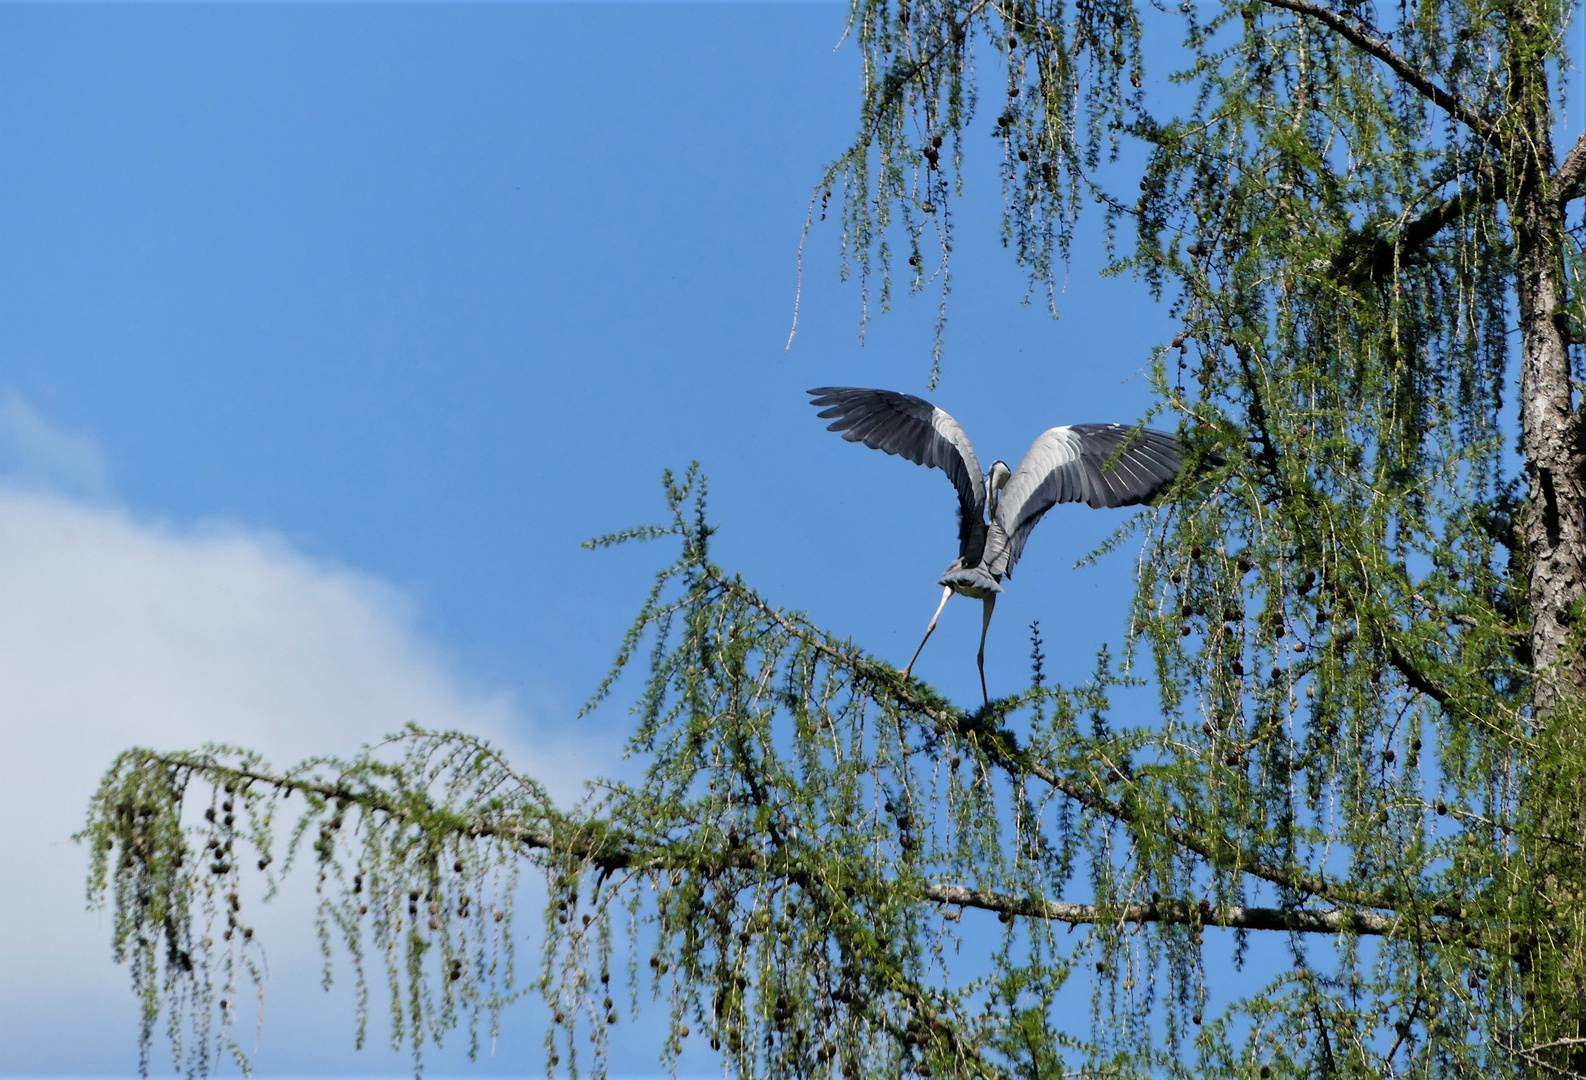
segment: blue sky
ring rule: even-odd
[[[831,382],[925,392],[934,295],[903,301],[858,340],[859,292],[838,279],[837,229],[818,226],[806,252],[800,333],[787,351],[799,233],[814,181],[854,129],[858,65],[837,3],[683,5],[0,5],[0,701],[5,756],[28,766],[0,807],[38,825],[0,852],[40,886],[0,898],[0,1071],[123,1075],[135,1062],[133,1005],[108,953],[105,918],[79,913],[81,854],[66,841],[100,771],[130,742],[185,746],[214,738],[260,746],[279,757],[348,750],[409,720],[481,730],[573,795],[577,778],[612,769],[629,719],[619,706],[575,720],[668,551],[586,552],[581,539],[661,516],[660,471],[698,459],[711,477],[719,559],[771,596],[901,664],[937,601],[936,578],[955,553],[952,496],[944,478],[827,435],[802,391]],[[998,243],[990,117],[978,121],[958,237],[945,378],[931,398],[960,419],[987,459],[1016,457],[1054,423],[1135,418],[1150,404],[1143,366],[1174,330],[1135,282],[1100,279],[1097,234],[1083,231],[1056,323],[1025,298],[1024,278]],[[1041,619],[1060,675],[1079,676],[1100,642],[1119,638],[1131,555],[1079,572],[1072,565],[1122,519],[1065,507],[1037,531],[993,625],[986,669],[994,693],[1023,685],[1028,622]],[[266,1072],[400,1071],[401,1056],[352,1052],[345,1000],[320,998],[305,925],[287,901],[259,1064]],[[979,605],[952,604],[917,673],[972,702]],[[540,1015],[525,1005],[488,1069],[538,1071]],[[615,1064],[640,1073],[654,1053],[635,1038]]]

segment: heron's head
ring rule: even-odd
[[[988,490],[987,510],[990,518],[995,519],[999,501],[999,494],[1008,482],[1011,476],[1011,471],[1005,462],[999,460],[992,463],[988,476]]]

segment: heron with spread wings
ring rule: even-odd
[[[1093,508],[1134,506],[1150,500],[1177,476],[1183,460],[1179,439],[1161,431],[1118,424],[1083,424],[1052,427],[1038,436],[1014,471],[998,459],[983,476],[971,443],[959,424],[946,412],[913,395],[877,389],[822,387],[809,391],[821,418],[834,421],[827,427],[844,438],[943,471],[955,486],[959,512],[959,555],[938,582],[945,590],[918,649],[903,671],[907,676],[933,632],[949,598],[955,593],[983,601],[983,618],[978,663],[984,700],[989,703],[984,676],[984,643],[1002,578],[1010,577],[1033,527],[1057,503],[1082,501]]]

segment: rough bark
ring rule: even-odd
[[[1515,239],[1516,295],[1521,335],[1520,411],[1529,505],[1523,531],[1529,564],[1532,651],[1537,676],[1535,708],[1540,723],[1582,697],[1586,676],[1571,644],[1570,621],[1586,582],[1586,510],[1566,338],[1556,317],[1565,297],[1561,288],[1563,213],[1551,180],[1554,153],[1550,135],[1550,97],[1545,68],[1534,56],[1538,39],[1544,31],[1531,4],[1517,6],[1517,38],[1510,51],[1509,110],[1509,204]]]
[[[1522,442],[1528,486],[1528,511],[1523,529],[1530,570],[1531,644],[1537,676],[1534,705],[1540,723],[1581,697],[1583,681],[1569,634],[1572,612],[1586,581],[1586,531],[1583,527],[1583,497],[1566,342],[1553,316],[1562,299],[1558,285],[1559,221],[1554,202],[1540,184],[1527,180],[1511,202],[1516,232],[1516,292],[1521,333],[1520,389]]]
[[[1515,290],[1520,332],[1520,416],[1528,495],[1524,528],[1531,624],[1530,637],[1535,676],[1533,692],[1533,749],[1525,797],[1527,815],[1536,834],[1573,833],[1577,828],[1586,782],[1569,747],[1586,693],[1586,664],[1581,664],[1579,634],[1571,631],[1586,584],[1586,497],[1566,334],[1562,324],[1564,201],[1553,180],[1552,103],[1545,62],[1552,30],[1536,0],[1522,0],[1509,11],[1507,54],[1508,106],[1505,117],[1506,199],[1514,232]],[[1546,953],[1528,949],[1519,959],[1527,985],[1526,1034],[1556,1048],[1525,1063],[1532,1074],[1586,1074],[1586,1049],[1579,1044],[1586,1031],[1586,971],[1567,933],[1564,940],[1550,941]],[[1531,916],[1545,926],[1554,921],[1549,897],[1581,883],[1579,857],[1543,843],[1526,853]]]

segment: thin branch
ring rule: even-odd
[[[1334,10],[1308,0],[1263,0],[1269,5],[1291,11],[1317,20],[1354,45],[1383,63],[1414,89],[1485,140],[1491,141],[1495,134],[1493,127],[1486,117],[1466,106],[1457,95],[1443,89],[1394,51],[1384,39],[1359,27]]]
[[[1586,1038],[1578,1037],[1556,1039],[1546,1043],[1537,1044],[1527,1047],[1520,1048],[1519,1053],[1535,1053],[1543,1051],[1571,1047],[1586,1046]]]
[[[1229,905],[1222,906],[1178,900],[1102,905],[1073,903],[994,894],[952,885],[926,885],[925,896],[938,902],[1074,924],[1142,924],[1150,922],[1256,930],[1335,934],[1347,931],[1370,936],[1408,936],[1406,922],[1394,916],[1359,911],[1264,908]],[[1430,923],[1433,938],[1445,937],[1448,923]]]
[[[1412,688],[1429,697],[1446,710],[1453,712],[1449,693],[1435,683],[1415,666],[1413,662],[1390,640],[1387,644],[1387,652],[1390,663],[1405,679]]]
[[[1528,1047],[1516,1045],[1512,1037],[1502,1039],[1500,1043],[1508,1053],[1525,1060],[1528,1064],[1550,1074],[1567,1077],[1579,1078],[1580,1074],[1576,1069],[1554,1065],[1540,1056],[1539,1051],[1564,1049],[1586,1045],[1586,1039],[1576,1038],[1561,1039]]]

